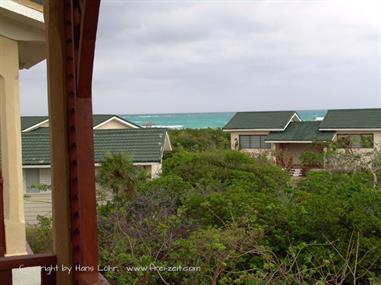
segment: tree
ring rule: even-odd
[[[97,182],[103,189],[112,190],[114,198],[119,197],[131,197],[135,194],[136,190],[136,186],[139,175],[138,170],[133,166],[132,161],[130,157],[127,153],[107,153],[97,175]]]

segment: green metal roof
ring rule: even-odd
[[[24,130],[29,128],[44,121],[48,119],[48,117],[46,116],[22,116],[21,119],[21,130]]]
[[[145,162],[160,162],[162,157],[165,139],[167,133],[166,129],[154,128],[138,129],[99,130],[94,130],[94,140],[95,162],[102,162],[104,155],[108,152],[120,153],[121,152],[128,152],[132,157],[134,163]],[[27,132],[22,134],[22,149],[23,165],[50,165],[50,151],[49,136],[48,132]]]
[[[48,132],[42,133],[27,132],[22,134],[22,153],[23,165],[46,165],[50,164],[50,149],[49,136]]]
[[[131,129],[109,130],[98,130],[94,131],[95,158],[96,162],[102,162],[104,155],[108,152],[116,152],[114,153],[126,152],[130,153],[134,162],[160,162],[163,154],[165,138],[167,133],[166,129],[152,128]]]
[[[112,118],[113,117],[115,117],[134,126],[138,128],[140,128],[140,126],[131,122],[120,116],[116,115],[99,114],[95,114],[94,116],[93,114],[93,127],[94,127]]]
[[[112,118],[115,115],[99,114],[95,114],[97,115],[93,115],[93,127],[94,127]]]
[[[297,112],[293,111],[266,111],[262,112],[237,112],[229,122],[225,125],[223,129],[246,129],[265,130],[278,129],[280,130],[285,128],[287,124],[295,113]]]
[[[21,130],[25,130],[42,122],[48,119],[48,117],[46,116],[22,116],[21,119]],[[116,115],[108,114],[94,114],[93,117],[93,127],[94,127],[114,117],[115,117],[132,125],[138,127],[136,128],[140,128],[140,126],[129,121],[120,116]],[[39,129],[36,129],[32,131],[35,131]]]
[[[319,127],[321,122],[317,121],[304,121],[302,122],[291,122],[285,130],[285,131],[274,132],[270,132],[270,134],[266,137],[265,141],[272,142],[304,142],[327,141],[331,141],[335,135],[335,131],[319,131]]]
[[[381,128],[381,108],[375,108],[373,109],[358,109],[328,110],[326,115],[320,126],[320,129],[366,129]]]

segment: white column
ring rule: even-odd
[[[0,101],[1,165],[2,174],[4,182],[4,214],[6,245],[6,256],[26,254],[26,242],[25,229],[23,191],[22,166],[21,139],[19,101],[19,73],[18,50],[17,42],[0,36]]]

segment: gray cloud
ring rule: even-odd
[[[147,113],[284,109],[314,109],[381,106],[381,23],[381,4],[374,0],[360,1],[291,1],[102,1],[97,43],[93,88],[94,100],[94,111],[100,113]],[[41,64],[28,71],[22,71],[22,110],[24,114],[35,114],[46,113],[46,84],[44,80],[45,65]]]

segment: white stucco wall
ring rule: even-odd
[[[160,163],[155,163],[157,164],[152,164],[151,167],[151,176],[152,178],[156,178],[159,177],[162,171],[162,164]]]
[[[374,132],[374,144],[375,148],[381,149],[381,132]]]
[[[24,175],[24,200],[25,222],[28,224],[37,224],[37,215],[43,215],[41,216],[51,217],[52,209],[51,191],[42,192],[38,193],[27,193],[26,188],[26,181],[25,179],[26,175]],[[39,184],[50,185],[51,183],[51,168],[23,168],[24,174],[29,171],[39,171]],[[140,164],[134,166],[143,168],[152,178],[156,178],[161,175],[162,163],[153,163],[151,164]],[[96,174],[99,169],[100,165],[96,165],[95,169]]]

